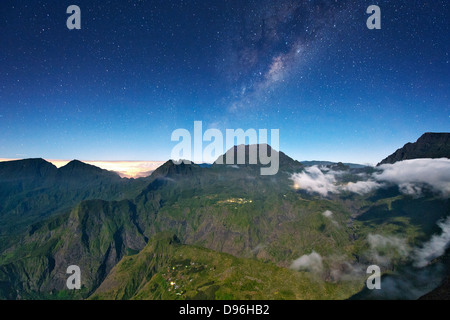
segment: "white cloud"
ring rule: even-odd
[[[299,189],[303,189],[311,193],[318,193],[323,196],[327,196],[329,192],[330,193],[338,193],[339,191],[336,185],[335,186],[336,180],[334,174],[329,172],[325,174],[316,166],[305,168],[303,172],[297,173],[292,175],[291,178],[294,182],[294,188]]]
[[[366,181],[359,181],[355,183],[351,182],[341,188],[341,190],[343,190],[359,194],[361,195],[366,194],[372,191],[381,187],[383,185],[375,181],[370,180]]]
[[[366,194],[375,190],[391,184],[397,185],[402,193],[418,197],[422,195],[425,188],[446,198],[450,196],[450,160],[445,158],[440,159],[421,159],[407,160],[390,164],[386,164],[378,167],[376,172],[366,177],[366,181],[351,182],[346,184],[338,184],[337,177],[343,172],[328,171],[324,168],[321,169],[316,166],[305,168],[303,172],[294,174],[290,177],[294,182],[294,188],[305,190],[310,193],[317,193],[323,196],[331,194],[337,194],[344,191],[360,194]]]
[[[403,258],[407,258],[411,250],[407,243],[406,239],[399,238],[394,236],[384,236],[377,234],[369,234],[367,240],[369,244],[370,248],[370,257],[378,264],[384,266],[390,265],[391,261],[395,256]]]
[[[438,223],[439,227],[442,229],[442,233],[439,235],[434,235],[431,240],[425,243],[421,248],[417,248],[414,253],[414,257],[415,261],[414,266],[421,268],[427,266],[432,260],[439,257],[443,255],[450,244],[450,216],[443,222]]]
[[[322,215],[328,218],[332,218],[333,214],[333,212],[329,210],[326,210],[326,211],[322,213]]]
[[[450,246],[450,216],[444,221],[440,221],[437,225],[441,228],[442,232],[433,236],[429,241],[425,243],[420,247],[411,248],[405,239],[392,236],[384,236],[377,234],[369,234],[367,240],[370,247],[369,253],[371,258],[378,263],[385,266],[389,265],[391,260],[395,256],[411,259],[415,267],[420,268],[426,267],[428,265],[435,259],[443,255]],[[385,252],[381,255],[379,252]]]
[[[314,251],[312,253],[308,255],[304,255],[292,263],[291,268],[295,270],[306,270],[311,272],[318,273],[322,272],[323,268],[322,258],[319,254]]]
[[[327,196],[330,192],[336,194],[345,191],[361,194],[367,193],[382,186],[381,184],[373,180],[365,181],[359,181],[355,183],[351,182],[344,185],[338,185],[336,177],[343,174],[343,172],[338,172],[330,170],[326,168],[320,168],[316,166],[308,167],[302,172],[294,174],[290,177],[294,182],[294,188],[299,189],[303,189],[310,193],[318,193],[323,196]]]
[[[383,172],[373,174],[375,180],[389,182],[398,185],[401,192],[409,195],[420,196],[425,185],[433,191],[447,198],[450,194],[450,160],[445,158],[440,159],[419,159],[407,160],[390,164],[386,164],[379,167]]]
[[[348,261],[348,257],[344,255],[333,255],[326,258],[327,262],[329,266],[329,274],[332,281],[350,281],[359,280],[363,277],[365,277],[367,266],[362,265],[353,261]]]
[[[330,220],[336,227],[340,228],[339,224],[333,217],[333,212],[329,210],[326,210],[326,211],[322,213],[322,215]]]
[[[367,239],[369,244],[372,249],[380,249],[388,247],[392,247],[395,248],[398,253],[403,256],[407,256],[410,250],[405,239],[400,238],[392,236],[384,236],[377,234],[369,234]]]

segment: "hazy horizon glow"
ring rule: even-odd
[[[159,161],[89,161],[79,160],[84,163],[98,167],[109,171],[113,171],[119,174],[123,178],[137,178],[149,176],[151,173],[165,162]],[[59,168],[64,166],[73,160],[58,160],[44,159]],[[21,159],[4,159],[0,158],[0,162],[23,160]]]
[[[123,178],[137,178],[149,176],[152,172],[169,160],[168,158],[166,161],[117,161],[97,160],[93,161],[89,160],[79,160],[84,163],[92,165],[109,171],[113,171],[119,174]],[[66,160],[44,159],[59,168],[64,166],[73,160]],[[320,161],[343,162],[348,162],[346,161],[322,160],[313,159],[309,160],[303,159],[293,159],[299,161]],[[12,159],[6,158],[0,158],[0,162],[23,160],[24,159],[16,158]],[[358,163],[365,165],[372,166],[375,164],[369,163]],[[287,156],[291,156],[288,153]]]

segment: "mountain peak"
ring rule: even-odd
[[[28,158],[30,159],[17,160],[2,162],[0,164],[0,177],[9,177],[13,179],[18,179],[21,177],[41,177],[50,174],[57,171],[57,167],[52,164],[41,158]]]
[[[85,168],[86,169],[103,170],[95,166],[91,165],[85,163],[75,159],[76,160],[73,160],[68,163],[60,168],[60,170],[67,170],[72,169],[70,170],[77,169],[81,169]]]
[[[89,165],[79,160],[75,159],[71,161],[66,165]]]
[[[91,175],[101,175],[115,177],[120,177],[117,173],[100,168],[93,165],[87,164],[81,161],[77,160],[72,160],[64,166],[58,169],[58,173],[63,176],[66,175],[75,175],[79,176],[87,174]]]
[[[223,155],[219,156],[217,160],[214,163],[214,165],[220,165],[220,163],[227,164],[227,158],[233,157],[233,164],[238,164],[238,152],[244,150],[244,157],[245,165],[250,165],[250,154],[257,160],[257,165],[261,166],[260,157],[260,151],[262,151],[264,155],[270,157],[278,155],[279,162],[280,168],[283,167],[285,168],[290,167],[302,167],[303,165],[299,162],[291,158],[284,153],[280,151],[273,149],[270,145],[266,144],[261,144],[245,145],[241,145],[232,147]],[[266,150],[260,150],[264,147]]]
[[[2,162],[2,164],[17,165],[17,164],[21,165],[32,164],[48,164],[52,165],[51,163],[42,158],[25,158],[27,159],[15,160],[14,160]]]
[[[378,166],[384,164],[392,164],[396,162],[410,159],[425,158],[450,158],[450,133],[437,133],[427,132],[420,137],[415,143],[408,143],[391,155],[379,163]]]
[[[152,176],[164,176],[176,174],[188,174],[186,173],[191,172],[195,168],[199,168],[199,166],[193,163],[189,164],[187,164],[183,161],[179,164],[175,164],[173,160],[169,160],[159,167],[153,172]]]

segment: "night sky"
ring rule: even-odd
[[[367,163],[376,163],[406,143],[415,141],[425,132],[448,132],[450,128],[449,4],[447,0],[419,1],[369,1],[234,0],[137,1],[75,0],[68,1],[0,0],[0,158],[31,158],[98,160],[167,160],[175,143],[170,140],[172,131],[181,127],[193,131],[194,121],[203,121],[204,128],[233,129],[280,129],[280,149],[297,160],[324,160]],[[368,30],[366,8],[373,4],[381,6],[382,30]],[[81,30],[68,30],[66,8],[73,3],[81,8]]]

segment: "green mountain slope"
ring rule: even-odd
[[[436,222],[450,214],[448,199],[438,198],[431,194],[418,198],[402,195],[397,187],[381,188],[364,195],[345,192],[324,197],[293,188],[292,174],[305,170],[303,165],[280,153],[280,170],[276,176],[260,176],[260,165],[214,165],[207,167],[190,164],[174,165],[170,160],[154,172],[141,192],[131,200],[113,201],[91,200],[82,202],[69,212],[33,224],[20,238],[18,242],[9,244],[0,256],[0,298],[16,299],[53,298],[161,299],[188,298],[258,298],[262,299],[343,298],[356,294],[363,284],[367,265],[381,263],[385,272],[393,272],[403,265],[411,263],[410,257],[397,247],[411,248],[428,240],[437,230]],[[353,169],[343,165],[336,165],[331,169],[339,172],[336,183],[360,182],[373,168]],[[189,272],[189,283],[182,282],[186,293],[179,295],[167,286],[168,278],[185,279],[186,274],[179,269],[185,259],[204,267]],[[81,267],[83,290],[75,292],[65,290],[66,268],[74,264]],[[259,280],[247,289],[240,275]],[[285,292],[280,288],[293,281],[299,284]],[[294,261],[303,266],[300,271],[289,270]],[[384,243],[383,247],[373,247],[373,240]],[[320,267],[311,266],[318,258]]]
[[[101,169],[75,160],[58,169],[50,163],[42,159],[29,159],[0,163],[0,235],[20,231],[32,224],[58,213],[68,211],[81,201],[89,199],[118,200],[133,198],[148,184],[148,179],[129,180],[120,178],[116,173]]]
[[[122,257],[130,252],[137,252],[145,246],[146,240],[138,228],[133,222],[136,210],[134,206],[130,201],[108,202],[97,200],[92,200],[80,203],[70,214],[61,215],[35,226],[25,235],[21,241],[4,252],[0,260],[0,281],[3,292],[9,293],[5,298],[11,299],[22,298],[49,298],[56,292],[64,290],[67,277],[66,272],[67,267],[71,265],[78,265],[83,271],[83,285],[87,294],[101,283],[111,269]]]
[[[295,259],[314,250],[324,255],[332,252],[350,256],[352,246],[348,231],[329,221],[321,213],[326,210],[334,210],[337,220],[343,225],[350,214],[344,207],[326,199],[314,201],[304,199],[292,190],[289,176],[295,162],[275,176],[260,177],[257,169],[247,165],[237,169],[226,166],[216,166],[209,168],[202,168],[196,165],[175,165],[169,161],[152,175],[153,180],[134,201],[109,202],[99,201],[84,201],[68,215],[33,225],[19,243],[9,248],[0,258],[0,280],[5,286],[33,297],[33,293],[47,295],[51,292],[64,290],[65,269],[71,264],[77,264],[84,270],[83,283],[88,293],[97,287],[115,264],[127,253],[141,250],[149,237],[164,231],[173,232],[185,243],[248,258],[256,257],[286,267]],[[23,278],[26,274],[25,269],[38,266],[43,260],[54,266],[40,268],[31,279]]]
[[[106,279],[91,297],[91,299],[111,300],[116,299],[160,299],[164,300],[181,299],[211,300],[218,299],[243,299],[247,300],[258,299],[294,299],[298,300],[309,299],[345,299],[361,285],[357,282],[335,283],[324,282],[305,272],[300,272],[278,267],[271,263],[264,263],[257,260],[239,258],[226,254],[199,247],[182,245],[177,238],[169,233],[157,234],[140,253],[134,256],[124,257],[122,261],[116,265]]]

